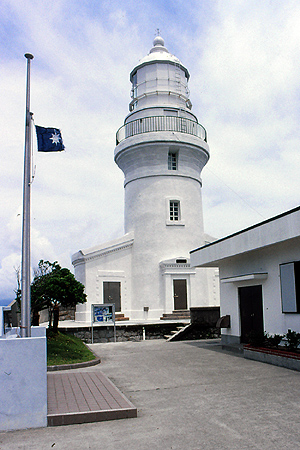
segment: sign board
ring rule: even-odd
[[[115,306],[114,302],[109,304],[92,304],[91,318],[92,338],[92,344],[94,340],[93,325],[96,324],[107,324],[112,323],[114,326],[114,340],[116,343],[116,337],[115,314]]]
[[[92,319],[94,323],[113,322],[114,322],[114,304],[101,304],[95,305],[95,304],[91,306],[93,307],[92,314]]]

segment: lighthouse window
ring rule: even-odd
[[[132,98],[136,98],[137,96],[137,74],[136,72],[133,76],[132,81]]]
[[[178,201],[170,200],[170,221],[179,221],[180,219],[180,202]]]
[[[168,170],[177,170],[177,166],[178,160],[177,155],[179,155],[175,152],[169,152],[168,155]]]

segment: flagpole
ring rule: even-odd
[[[27,53],[24,55],[27,60],[27,72],[26,95],[25,137],[24,166],[23,202],[23,216],[22,239],[22,261],[21,284],[21,290],[22,294],[21,301],[21,337],[31,337],[31,309],[30,286],[30,206],[31,202],[30,198],[31,178],[31,125],[30,102],[30,62],[33,58],[32,54]]]

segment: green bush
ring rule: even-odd
[[[300,344],[300,333],[298,333],[289,329],[286,335],[287,343],[287,345],[290,350],[296,350]]]
[[[273,334],[275,335],[266,336],[267,344],[272,347],[278,348],[278,347],[282,340],[285,336],[286,335]]]

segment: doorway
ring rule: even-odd
[[[174,310],[186,310],[187,308],[187,280],[185,279],[175,279],[177,280],[173,280],[173,285],[174,305]]]
[[[239,299],[240,305],[241,329],[241,343],[248,343],[251,335],[257,336],[262,336],[264,332],[263,314],[262,295],[262,285],[255,286],[251,286],[243,287],[238,288]]]
[[[115,305],[115,312],[121,312],[121,283],[119,282],[103,282],[103,303],[114,303]]]

